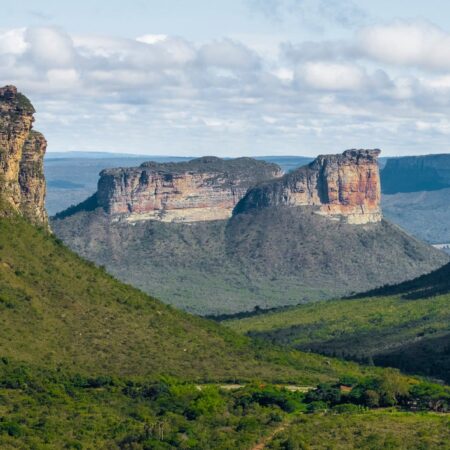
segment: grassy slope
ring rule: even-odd
[[[117,281],[98,268],[78,257],[52,237],[33,227],[20,218],[0,220],[0,355],[31,364],[53,368],[61,366],[68,370],[92,374],[153,376],[164,373],[191,379],[246,379],[255,378],[287,380],[309,383],[322,379],[335,378],[341,373],[351,371],[361,372],[358,366],[327,361],[321,357],[293,352],[283,353],[271,348],[257,348],[250,340],[212,322],[177,311],[131,287]]]
[[[409,371],[439,377],[449,381],[450,356],[450,290],[449,265],[431,274],[401,285],[376,291],[364,297],[331,301],[302,306],[243,319],[229,321],[228,325],[233,329],[242,333],[260,337],[276,343],[319,352],[358,359],[365,356],[372,356],[378,363],[396,366]]]
[[[365,449],[370,450],[388,449],[397,450],[429,449],[444,450],[450,448],[449,439],[449,429],[450,423],[448,415],[428,414],[417,414],[382,411],[375,411],[359,414],[338,416],[334,415],[324,416],[320,415],[302,416],[287,430],[277,436],[266,448],[279,450],[288,448],[325,450],[331,448],[337,450]]]
[[[449,260],[445,255],[408,236],[396,227],[385,222],[361,227],[337,223],[316,215],[306,208],[270,208],[254,214],[240,214],[229,221],[206,222],[193,224],[166,224],[149,221],[131,225],[125,222],[112,222],[101,211],[83,212],[52,222],[53,229],[75,252],[104,266],[118,278],[155,295],[163,301],[197,314],[217,314],[251,310],[257,305],[266,308],[330,298],[360,291],[387,283],[394,283],[433,270]]]
[[[278,426],[285,414],[276,404],[259,404],[257,400],[265,387],[258,383],[255,396],[249,399],[246,388],[235,393],[219,392],[214,386],[199,390],[185,381],[261,379],[311,384],[348,375],[361,377],[381,373],[381,369],[371,368],[295,351],[284,351],[268,345],[258,346],[248,339],[212,322],[177,311],[142,293],[113,279],[102,270],[76,256],[53,237],[16,217],[0,219],[0,447],[7,449],[97,448],[102,449],[190,448],[245,449]],[[175,375],[180,381],[165,382],[162,375]]]

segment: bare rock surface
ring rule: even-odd
[[[186,162],[176,163],[163,163],[147,162],[136,168],[122,168],[105,170],[101,172],[96,196],[98,205],[112,216],[125,216],[127,221],[154,220],[165,222],[192,222],[216,220],[223,220],[231,217],[233,208],[244,195],[250,186],[262,181],[282,175],[281,169],[275,164],[259,161],[249,158],[240,158],[229,160],[212,157],[203,157]]]
[[[46,149],[47,143],[42,134],[32,130],[35,110],[28,99],[13,86],[0,87],[0,192],[3,199],[16,211],[22,214],[32,222],[41,225],[47,226],[48,220],[45,208],[45,179],[43,169],[43,160]]]
[[[280,206],[310,206],[315,207],[316,213],[335,219],[342,219],[351,224],[363,224],[380,222],[382,218],[380,203],[381,195],[380,178],[378,164],[378,157],[381,150],[348,150],[339,155],[322,155],[316,158],[313,162],[290,173],[279,179],[264,183],[250,190],[235,208],[236,213],[269,207]]]

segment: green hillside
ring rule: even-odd
[[[276,347],[266,343],[257,343],[218,324],[180,312],[118,281],[73,253],[54,237],[14,215],[0,219],[0,448],[5,449],[171,449],[247,449],[262,439],[268,439],[281,426],[288,423],[297,415],[316,407],[315,396],[322,396],[321,392],[332,393],[325,399],[338,415],[341,402],[353,402],[353,409],[367,408],[367,393],[374,391],[379,398],[379,406],[392,405],[407,409],[420,400],[423,410],[436,407],[444,411],[450,406],[450,393],[447,388],[427,384],[395,372]],[[338,394],[341,382],[351,383],[352,391],[363,393],[343,399]],[[300,391],[290,391],[266,382],[300,384]],[[305,385],[315,387],[319,382],[321,387],[311,395],[303,393]]]
[[[76,256],[55,238],[30,225],[21,218],[0,219],[0,356],[10,357],[16,360],[51,368],[63,367],[69,370],[94,374],[147,376],[166,375],[182,376],[186,379],[225,380],[259,378],[277,380],[301,380],[306,383],[337,376],[347,367],[337,362],[327,364],[325,359],[311,355],[292,353],[278,354],[276,350],[258,348],[250,340],[212,322],[180,312],[111,277],[102,270]],[[281,366],[273,361],[282,361]]]
[[[349,380],[367,390],[366,383],[377,383],[382,396],[386,379],[395,387],[389,403],[408,408],[408,398],[420,398],[414,391],[421,382],[382,369],[358,366],[357,364],[257,343],[213,322],[177,311],[131,287],[123,284],[74,254],[47,232],[32,226],[19,216],[0,218],[0,448],[5,449],[52,449],[56,448],[89,449],[247,449],[276,430],[281,425],[310,407],[302,388],[329,381],[333,387],[338,379]],[[450,391],[433,387],[433,394],[443,401],[439,407],[447,408],[450,401]],[[302,387],[298,392],[265,384],[269,382],[291,383]],[[242,384],[227,388],[229,382]],[[251,384],[256,379],[264,381]]]
[[[276,436],[266,448],[274,450],[294,449],[337,450],[351,450],[355,449],[378,450],[383,449],[408,450],[427,449],[446,450],[450,448],[449,439],[449,419],[444,415],[431,414],[423,415],[411,414],[388,411],[351,414],[321,416],[323,415],[303,416],[295,420],[291,427]]]
[[[366,362],[373,360],[376,364],[396,366],[406,371],[439,378],[450,381],[450,266],[445,266],[435,272],[396,286],[383,288],[355,298],[344,299],[296,307],[227,322],[232,329],[274,343]]]
[[[90,211],[91,207],[84,203],[84,210],[60,219],[56,218],[50,223],[55,234],[80,255],[105,267],[114,276],[155,296],[163,301],[199,315],[231,313],[251,310],[256,306],[264,308],[297,304],[346,295],[389,283],[399,282],[431,271],[448,262],[448,256],[409,236],[397,227],[387,222],[358,226],[331,221],[314,213],[307,208],[274,207],[251,213],[235,215],[231,220],[185,224],[144,221],[131,224],[125,221],[114,221],[101,209]]]

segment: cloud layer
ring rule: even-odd
[[[51,150],[105,150],[167,154],[316,154],[320,152],[336,152],[351,147],[383,147],[391,154],[448,151],[450,100],[450,34],[427,22],[395,22],[356,29],[351,39],[330,41],[280,42],[278,55],[269,59],[243,43],[229,38],[202,43],[190,42],[180,37],[149,34],[132,39],[107,36],[71,35],[59,28],[25,28],[0,31],[1,84],[14,83],[33,100],[39,110],[37,126],[48,135]],[[326,7],[324,2],[313,2],[316,8]]]

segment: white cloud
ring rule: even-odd
[[[359,44],[362,53],[368,57],[386,63],[400,65],[414,66],[426,69],[450,70],[450,34],[431,24],[423,22],[419,23],[409,22],[398,22],[393,24],[373,26],[363,30],[358,34]]]
[[[79,75],[75,69],[52,69],[47,72],[48,81],[52,87],[65,90],[72,89],[78,87],[79,83]]]
[[[437,151],[446,151],[450,110],[450,61],[447,56],[448,34],[429,24],[397,23],[366,28],[347,40],[284,43],[278,52],[257,51],[257,45],[251,48],[238,40],[226,38],[202,43],[191,42],[179,37],[149,34],[132,39],[109,36],[71,35],[56,28],[16,29],[0,31],[0,53],[2,60],[0,84],[16,84],[35,104],[38,111],[36,126],[48,136],[50,149],[67,150],[76,149],[185,154],[315,153],[336,151],[355,146],[387,147],[398,153],[401,148],[416,149],[424,142]]]
[[[152,45],[161,42],[165,41],[168,37],[167,35],[161,34],[148,34],[135,39],[139,42],[140,42]]]
[[[31,60],[37,67],[48,68],[65,68],[73,66],[75,62],[76,55],[71,37],[67,33],[55,28],[30,28],[25,31],[24,38],[27,44],[26,49],[25,56]]]
[[[9,30],[0,33],[0,55],[4,55],[8,54],[13,55],[19,55],[25,52],[28,46],[24,36],[25,32],[24,28]]]
[[[364,70],[354,65],[348,64],[343,64],[324,62],[308,62],[299,70],[298,77],[309,86],[315,89],[333,91],[339,91],[343,90],[354,91],[362,89],[367,81],[367,76]]]

